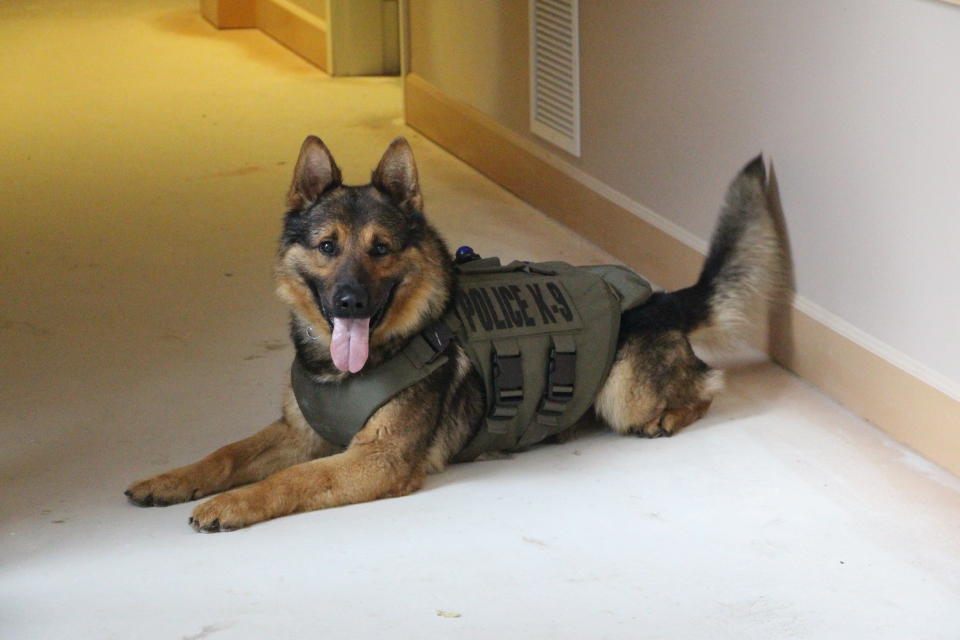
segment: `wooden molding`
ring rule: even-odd
[[[217,28],[258,28],[294,52],[328,73],[332,72],[327,22],[286,0],[199,0],[200,13]]]
[[[251,28],[256,26],[256,0],[200,0],[200,10],[203,17],[216,27],[221,29],[234,28]]]
[[[329,52],[329,35],[326,22],[305,11],[287,0],[256,0],[256,26],[279,42],[324,71],[331,72]]]
[[[671,289],[688,285],[697,278],[704,255],[659,226],[644,219],[618,202],[625,199],[552,153],[504,127],[485,114],[449,96],[415,73],[404,77],[405,122],[505,188],[567,226],[664,287]],[[899,362],[903,357],[873,348],[869,340],[843,321],[800,297],[791,304],[784,304],[771,313],[767,350],[773,359],[902,442],[955,474],[960,475],[960,401]]]
[[[369,75],[396,74],[399,63],[399,31],[398,26],[399,12],[397,0],[328,0],[315,8],[321,15],[306,9],[296,0],[199,0],[201,14],[217,28],[256,27],[311,63],[330,74],[343,75]],[[385,34],[397,31],[395,40],[390,41]],[[331,29],[330,24],[335,24],[337,29]]]

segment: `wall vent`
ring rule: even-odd
[[[578,0],[530,0],[530,104],[531,132],[576,156],[580,156],[579,38]]]

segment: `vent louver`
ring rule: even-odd
[[[530,0],[530,53],[531,67],[530,88],[531,132],[576,156],[580,155],[579,41],[578,32],[578,0]]]

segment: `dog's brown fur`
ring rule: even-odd
[[[441,471],[474,435],[484,419],[483,384],[461,347],[453,342],[446,365],[400,393],[375,412],[345,450],[326,441],[307,424],[291,391],[286,391],[282,418],[253,436],[224,447],[197,462],[132,484],[126,493],[132,502],[144,506],[173,504],[220,493],[195,508],[189,522],[198,532],[231,530],[284,515],[407,494],[421,488],[426,474]],[[278,295],[291,307],[291,334],[302,361],[311,373],[330,382],[351,375],[333,367],[330,355],[332,297],[339,283],[351,281],[368,292],[372,326],[368,368],[389,357],[450,308],[455,281],[451,257],[441,238],[422,216],[422,197],[412,152],[404,139],[393,141],[373,174],[371,184],[359,187],[344,186],[333,158],[320,140],[309,136],[302,147],[288,197],[288,210],[276,268]],[[661,293],[622,318],[620,343],[614,365],[595,402],[596,414],[618,433],[654,437],[669,435],[701,417],[722,385],[721,373],[711,369],[694,354],[687,337],[690,332],[739,318],[751,294],[766,295],[777,282],[783,253],[766,207],[762,163],[757,160],[734,181],[702,278],[694,287],[671,294]]]

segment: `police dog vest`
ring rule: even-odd
[[[292,387],[305,419],[323,438],[345,447],[378,408],[404,389],[428,376],[447,361],[443,352],[450,340],[458,341],[483,379],[486,405],[485,422],[454,460],[472,460],[485,451],[512,451],[529,447],[571,426],[586,412],[607,376],[615,356],[621,313],[648,300],[652,288],[643,278],[621,266],[574,267],[562,262],[500,264],[496,257],[457,265],[458,283],[453,310],[439,322],[413,338],[395,357],[337,382],[318,382],[296,358],[291,371]]]

